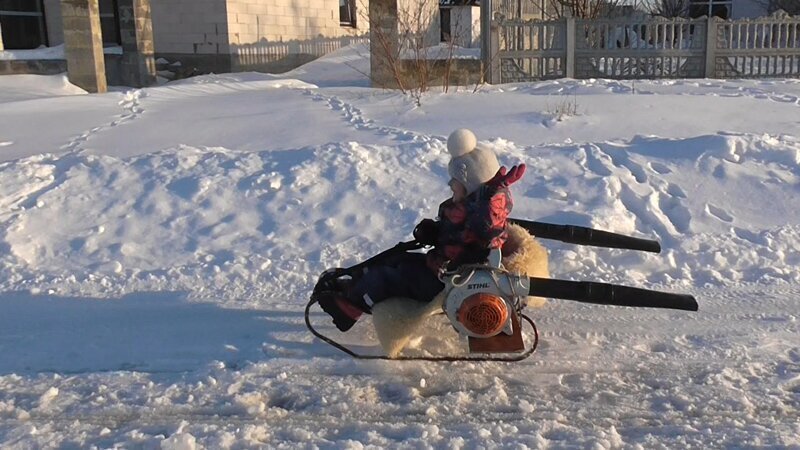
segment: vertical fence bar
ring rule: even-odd
[[[742,29],[742,25],[740,22],[737,26],[736,36],[733,42],[734,47],[731,48],[741,48],[744,37],[744,36],[746,32],[747,31]]]
[[[778,75],[780,71],[779,68],[780,55],[773,55],[771,58],[773,62],[773,69],[772,74],[774,75]]]
[[[743,26],[745,26],[745,43],[744,47],[738,47],[741,48],[751,49],[750,38],[750,25],[751,24],[747,23]]]
[[[669,35],[668,39],[669,45],[669,49],[674,49],[675,39],[675,23],[673,20],[667,27],[667,32]]]

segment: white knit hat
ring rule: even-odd
[[[448,172],[451,177],[464,185],[468,194],[474,192],[482,184],[492,179],[499,170],[500,166],[494,153],[491,149],[477,145],[477,139],[474,133],[467,129],[457,129],[448,137],[447,146],[451,156],[451,160],[448,166]]]

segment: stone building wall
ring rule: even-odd
[[[153,30],[153,37],[156,57],[162,57],[172,61],[181,63],[182,77],[201,72],[227,72],[231,70],[230,57],[230,38],[228,30],[228,17],[226,0],[151,0],[151,11]]]

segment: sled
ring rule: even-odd
[[[399,243],[394,247],[352,267],[326,270],[320,277],[305,309],[305,324],[312,334],[328,344],[355,358],[362,359],[444,361],[520,361],[532,355],[538,346],[539,336],[535,323],[524,311],[527,296],[535,296],[602,305],[672,309],[690,311],[698,311],[697,300],[692,295],[664,292],[608,283],[541,278],[508,272],[502,265],[499,250],[493,250],[486,264],[463,265],[454,271],[441,273],[440,279],[446,284],[444,290],[437,298],[441,299],[441,312],[461,337],[466,337],[470,353],[456,356],[398,356],[361,354],[317,330],[311,323],[310,312],[319,295],[335,286],[338,279],[357,276],[364,269],[398,253],[421,249],[423,245],[415,241]],[[520,225],[537,238],[558,240],[567,243],[644,251],[659,253],[661,249],[659,242],[583,227],[510,219],[510,223]]]

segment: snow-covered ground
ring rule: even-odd
[[[346,49],[281,76],[248,73],[197,77],[155,88],[88,95],[58,77],[0,77],[0,442],[1,448],[502,448],[800,448],[800,80],[556,81],[464,89],[457,93],[425,95],[421,107],[398,93],[366,88],[364,50]],[[531,171],[514,187],[515,217],[595,227],[662,241],[661,255],[573,246],[547,241],[556,278],[596,280],[695,294],[701,306],[698,313],[594,306],[555,300],[532,312],[542,338],[535,356],[519,364],[359,362],[311,337],[303,322],[303,309],[317,275],[327,267],[350,265],[405,239],[419,219],[433,216],[447,192],[445,137],[456,127],[468,127],[496,149],[503,164],[527,163]],[[377,345],[368,323],[361,323],[342,340],[361,345]],[[421,346],[448,328],[438,321]]]

